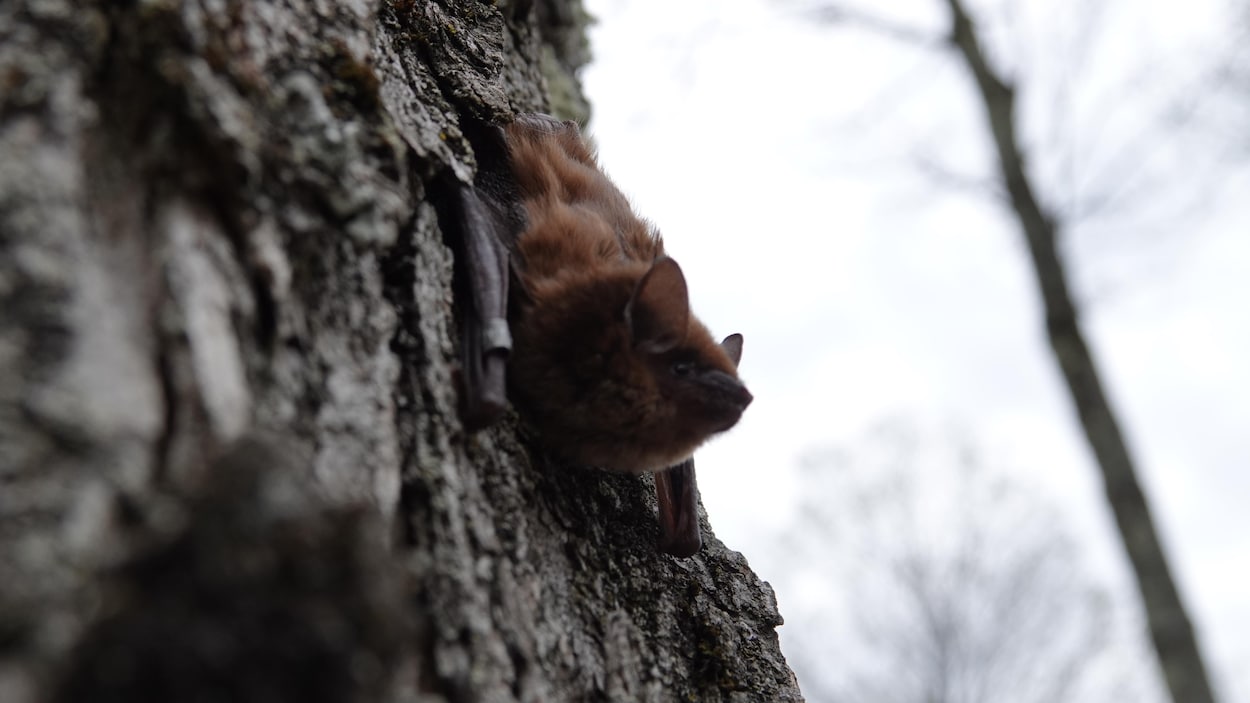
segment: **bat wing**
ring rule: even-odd
[[[474,430],[494,424],[506,409],[506,366],[512,343],[507,317],[509,273],[509,255],[502,238],[508,235],[507,222],[476,187],[459,184],[457,190],[459,216],[461,270],[469,294],[463,299],[462,330],[462,419],[467,428]]]
[[[517,258],[512,255],[517,237],[525,227],[526,217],[514,174],[508,144],[508,132],[496,125],[469,121],[461,126],[473,149],[478,168],[473,185],[456,182],[454,188],[459,232],[457,258],[465,295],[460,299],[465,311],[462,317],[462,421],[471,432],[495,423],[506,409],[506,366],[512,343],[507,317],[509,285],[523,298],[527,294],[513,270]],[[510,128],[550,134],[562,134],[580,140],[577,123],[560,121],[548,115],[528,114],[518,116]]]

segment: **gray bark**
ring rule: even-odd
[[[454,261],[442,184],[472,179],[473,156],[457,125],[557,107],[567,117],[585,116],[574,72],[585,56],[581,9],[572,1],[389,0],[376,6],[360,0],[90,2],[7,0],[0,13],[0,700],[46,700],[802,700],[774,632],[781,623],[772,591],[704,527],[707,548],[685,562],[657,553],[651,480],[555,465],[512,419],[486,433],[466,434],[456,417]]]
[[[1209,703],[1215,700],[1193,628],[1180,597],[1131,456],[1082,331],[1056,244],[1058,237],[1057,218],[1045,211],[1034,193],[1017,140],[1013,89],[992,69],[981,48],[975,27],[961,0],[947,0],[953,16],[952,41],[976,82],[996,151],[1001,178],[1027,244],[1046,313],[1047,330],[1054,355],[1065,380],[1088,441],[1102,473],[1107,499],[1111,508],[1140,591],[1153,643],[1172,699],[1178,703]]]

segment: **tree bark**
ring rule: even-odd
[[[1047,331],[1055,358],[1065,379],[1087,439],[1102,472],[1106,494],[1139,587],[1154,646],[1172,698],[1177,703],[1209,703],[1215,700],[1193,630],[1177,589],[1145,497],[1137,478],[1137,471],[1083,335],[1057,247],[1057,219],[1045,211],[1035,195],[1016,136],[1013,90],[993,69],[982,51],[975,27],[961,0],[947,0],[953,19],[952,42],[974,77],[985,111],[996,152],[1002,181],[1028,246],[1046,314]]]
[[[448,184],[472,180],[475,160],[459,125],[558,107],[564,117],[586,116],[575,74],[585,57],[584,14],[576,0],[390,0],[376,5],[357,0],[91,2],[10,0],[0,10],[0,700],[415,700],[440,701],[673,700],[802,700],[775,636],[781,621],[771,589],[704,527],[707,545],[699,557],[680,562],[657,552],[652,480],[556,465],[511,417],[503,426],[472,435],[457,420],[454,257]]]

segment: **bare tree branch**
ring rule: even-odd
[[[817,583],[836,583],[818,611],[795,616],[799,640],[817,636],[827,649],[831,639],[844,655],[836,671],[810,657],[798,660],[810,700],[895,702],[1010,703],[1156,700],[1145,676],[1133,676],[1136,695],[1114,697],[1102,674],[1108,664],[1139,651],[1124,629],[1111,628],[1112,604],[1081,566],[1080,550],[1063,528],[1061,514],[1010,476],[984,467],[960,448],[958,439],[913,446],[896,431],[883,438],[878,434],[851,459],[825,453],[811,457],[805,482],[810,508],[827,516],[818,529],[804,521],[792,541],[805,551],[787,567]]]
[[[808,14],[815,20],[831,24],[841,24],[856,25],[870,30],[877,34],[912,45],[940,49],[945,43],[945,38],[920,29],[890,20],[880,16],[841,4],[826,3],[810,10]]]
[[[1215,700],[1193,630],[1176,587],[1145,497],[1138,482],[1136,469],[1078,323],[1078,317],[1056,249],[1057,223],[1040,205],[1026,171],[1015,131],[1016,124],[1014,92],[990,66],[982,50],[975,26],[960,0],[947,0],[953,20],[951,40],[973,75],[981,97],[997,154],[1001,175],[1028,246],[1045,307],[1048,333],[1057,362],[1063,373],[1089,443],[1102,470],[1107,497],[1137,579],[1155,648],[1174,702],[1181,703],[1208,703]]]
[[[1008,194],[1003,188],[999,179],[970,175],[953,171],[936,158],[928,154],[920,153],[914,155],[911,160],[914,169],[945,189],[969,193],[974,195],[989,196],[998,202],[1009,203]]]

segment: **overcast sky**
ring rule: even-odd
[[[1045,340],[1032,274],[1012,219],[984,188],[992,168],[979,110],[962,67],[942,51],[917,49],[866,30],[817,24],[794,3],[753,0],[586,0],[600,22],[590,33],[596,60],[584,73],[602,163],[643,215],[657,223],[688,278],[695,312],[718,336],[739,331],[747,338],[741,372],[757,398],[739,426],[698,454],[703,498],[718,537],[743,553],[776,588],[784,616],[791,585],[770,570],[798,498],[800,458],[828,445],[855,446],[869,429],[892,417],[958,425],[995,464],[1026,477],[1058,502],[1105,579],[1124,585],[1126,569],[1098,479]],[[1245,105],[1219,104],[1214,90],[1197,90],[1214,71],[1219,50],[1236,42],[1220,0],[1129,2],[1039,2],[980,3],[995,59],[1021,81],[1024,134],[1032,167],[1052,204],[1065,208],[1106,204],[1068,232],[1063,246],[1084,311],[1083,323],[1135,454],[1188,604],[1230,701],[1250,701],[1250,318],[1250,178],[1226,165],[1250,154]],[[947,20],[939,0],[898,0],[868,6],[923,32],[940,33]]]

